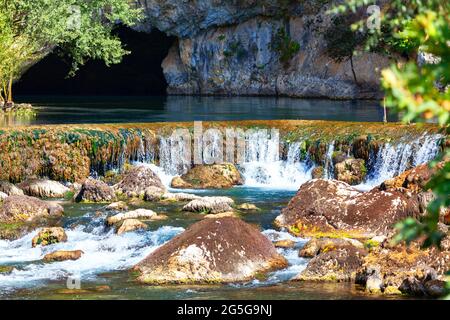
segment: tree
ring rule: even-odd
[[[381,30],[370,30],[365,49],[371,50],[377,45],[388,52],[403,51],[403,55],[409,60],[404,64],[394,65],[382,71],[382,83],[386,93],[386,100],[388,107],[404,112],[403,122],[415,121],[420,122],[435,118],[445,132],[449,133],[450,121],[450,2],[435,0],[417,0],[407,1],[393,0],[383,7],[382,26]],[[396,237],[397,242],[405,240],[407,244],[420,237],[424,237],[423,247],[439,246],[444,235],[438,230],[438,225],[440,213],[450,207],[450,149],[446,143],[442,153],[430,166],[436,166],[440,162],[440,168],[425,188],[433,190],[435,198],[427,208],[428,214],[420,221],[410,218],[397,224],[399,232]],[[339,7],[335,11],[339,12],[353,10],[373,2],[366,0],[351,0],[346,4]],[[425,56],[432,57],[425,62],[418,64],[417,59]],[[361,29],[365,22],[361,21],[354,27]],[[450,289],[449,281],[446,286]]]
[[[124,55],[130,53],[123,48],[120,38],[112,34],[113,29],[120,23],[129,26],[133,25],[141,18],[141,10],[132,7],[129,0],[0,0],[0,58],[0,80],[2,84],[1,94],[3,102],[12,102],[12,82],[33,62],[52,50],[56,50],[62,54],[67,55],[72,61],[71,76],[88,60],[93,59],[103,60],[107,65],[119,63]]]

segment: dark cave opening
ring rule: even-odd
[[[115,31],[122,41],[125,48],[132,53],[125,56],[120,64],[108,67],[101,61],[88,61],[77,73],[74,77],[68,78],[67,76],[70,69],[70,60],[65,59],[56,53],[50,54],[27,71],[17,83],[15,87],[15,94],[20,95],[116,95],[157,96],[166,95],[167,82],[164,77],[161,65],[175,39],[155,29],[148,33],[135,31],[126,27],[119,27]]]

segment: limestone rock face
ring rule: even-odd
[[[205,219],[191,226],[187,230],[156,250],[133,268],[140,273],[137,281],[149,284],[166,284],[189,283],[201,284],[238,282],[250,280],[258,274],[288,266],[285,258],[278,254],[272,243],[255,227],[246,223],[239,219],[230,217],[218,219]]]
[[[4,181],[0,181],[0,192],[2,192],[10,196],[11,195],[24,195],[24,192],[13,184],[9,182]]]
[[[174,188],[205,189],[213,189],[230,188],[234,186],[243,184],[243,180],[240,173],[234,165],[229,163],[222,163],[224,164],[202,165],[195,166],[185,174],[180,177],[176,177],[172,180],[171,185]]]
[[[10,196],[5,199],[0,207],[0,222],[19,222],[30,221],[36,218],[44,218],[57,217],[62,215],[64,210],[61,205],[46,202],[36,198],[21,195],[23,196]]]
[[[305,236],[314,236],[321,233],[348,233],[347,237],[370,237],[390,233],[393,229],[393,224],[407,217],[420,215],[418,202],[403,193],[395,190],[381,191],[377,188],[367,192],[360,192],[343,182],[332,180],[311,180],[301,186],[296,195],[282,211],[281,215],[276,218],[276,222],[279,226],[290,227],[292,232]]]
[[[65,195],[70,189],[60,183],[56,181],[45,179],[31,179],[33,180],[28,180],[18,185],[23,190],[26,195],[42,198],[61,198],[65,196]]]
[[[364,159],[347,159],[341,162],[340,162],[335,165],[335,176],[337,180],[345,182],[351,185],[356,185],[362,183],[365,177],[367,172]]]
[[[203,198],[193,200],[187,204],[183,207],[183,211],[194,212],[208,214],[216,214],[220,213],[233,211],[232,205],[234,204],[234,200],[228,197],[201,197]]]
[[[59,261],[74,260],[78,260],[84,253],[84,252],[80,250],[70,251],[66,251],[60,250],[62,251],[57,251],[47,254],[42,259],[46,262],[54,262]]]
[[[66,242],[67,240],[67,236],[63,228],[59,227],[52,227],[50,228],[45,228],[40,231],[32,240],[32,247],[35,247],[39,245],[44,246],[45,246],[62,242]]]
[[[129,170],[124,174],[123,179],[113,188],[118,192],[126,195],[129,197],[136,197],[143,196],[147,188],[151,187],[160,189],[163,193],[165,190],[165,188],[157,174],[152,171],[150,167],[144,166],[135,166]]]
[[[112,188],[105,183],[99,180],[89,178],[83,183],[79,193],[75,197],[75,202],[110,202],[114,201],[116,197],[114,192]]]
[[[221,27],[212,27],[179,39],[172,47],[162,65],[169,86],[167,91],[171,94],[235,95],[276,95],[307,98],[328,98],[337,99],[376,98],[381,97],[379,86],[380,71],[389,64],[388,59],[377,53],[363,53],[353,59],[354,67],[360,86],[355,83],[349,61],[335,62],[327,53],[324,34],[332,31],[331,17],[324,12],[329,7],[325,6],[321,10],[312,14],[302,14],[291,16],[287,23],[283,19],[265,16],[257,16],[237,24],[225,25]],[[291,40],[299,44],[299,52],[293,53],[287,63],[282,60],[283,51],[275,49],[280,37],[279,30],[287,30]]]

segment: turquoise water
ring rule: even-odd
[[[57,124],[80,123],[108,123],[151,122],[207,120],[265,120],[288,119],[323,120],[356,121],[383,121],[383,112],[378,101],[361,100],[353,101],[316,100],[264,97],[207,97],[179,96],[157,97],[81,97],[59,96],[30,96],[28,97],[18,97],[16,101],[32,103],[38,110],[37,118],[31,119],[12,119],[0,121],[0,125],[9,126],[20,124]],[[391,116],[388,120],[395,121],[397,116]]]

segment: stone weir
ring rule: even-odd
[[[128,162],[136,161],[159,164],[165,150],[161,150],[175,129],[185,128],[193,134],[194,122],[168,122],[166,123],[75,125],[58,125],[19,127],[0,129],[0,180],[19,182],[32,177],[47,177],[54,180],[71,182],[82,181],[91,174],[103,175],[109,170],[122,168]],[[377,155],[385,150],[384,146],[402,144],[404,152],[411,148],[408,143],[433,136],[434,149],[439,149],[446,137],[436,125],[428,124],[414,124],[408,125],[396,123],[385,124],[374,123],[286,120],[273,121],[223,121],[202,123],[203,131],[214,128],[223,133],[225,143],[225,128],[239,128],[246,132],[250,129],[266,129],[269,136],[272,128],[278,130],[280,139],[279,148],[280,160],[286,160],[295,145],[299,158],[306,159],[317,166],[327,166],[327,162],[341,153],[355,158],[364,159],[368,165],[376,162]],[[251,148],[252,143],[247,135],[246,148]],[[423,148],[423,143],[415,148]]]

